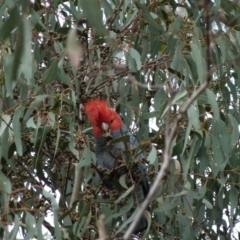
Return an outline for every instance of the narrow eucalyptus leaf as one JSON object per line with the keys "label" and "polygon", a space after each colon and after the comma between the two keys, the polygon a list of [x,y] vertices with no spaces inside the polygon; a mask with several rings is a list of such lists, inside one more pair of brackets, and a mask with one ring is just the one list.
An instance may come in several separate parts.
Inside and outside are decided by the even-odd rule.
{"label": "narrow eucalyptus leaf", "polygon": [[135,60],[136,64],[137,70],[140,70],[142,66],[140,58],[141,58],[139,54],[134,48],[130,48],[129,53],[134,60]]}
{"label": "narrow eucalyptus leaf", "polygon": [[58,211],[59,207],[57,202],[54,196],[50,193],[44,189],[43,188],[42,194],[43,192],[43,196],[50,200],[51,203],[53,208],[54,218],[54,230],[56,231],[54,231],[56,239],[62,239],[62,232],[61,232],[58,220]]}
{"label": "narrow eucalyptus leaf", "polygon": [[0,133],[0,138],[6,128],[9,127],[9,124],[11,120],[11,116],[4,114],[2,114],[1,117]]}
{"label": "narrow eucalyptus leaf", "polygon": [[171,66],[174,70],[179,71],[183,70],[181,69],[182,61],[181,45],[179,45],[176,49],[174,56],[174,58],[171,64]]}
{"label": "narrow eucalyptus leaf", "polygon": [[12,125],[13,123],[14,136],[14,140],[16,145],[17,151],[20,156],[22,156],[22,146],[22,140],[21,136],[22,130],[22,124],[21,124],[24,108],[21,104],[16,110],[14,113],[13,118]]}
{"label": "narrow eucalyptus leaf", "polygon": [[31,31],[30,20],[28,19],[24,19],[23,22],[23,54],[21,60],[21,71],[27,81],[28,86],[29,85],[32,84],[31,81],[33,74],[33,62],[31,48],[31,38],[32,34]]}
{"label": "narrow eucalyptus leaf", "polygon": [[189,120],[194,127],[196,131],[197,130],[200,129],[199,118],[199,114],[197,106],[191,105],[190,106],[187,111],[188,116]]}
{"label": "narrow eucalyptus leaf", "polygon": [[208,89],[206,89],[206,91],[209,103],[210,103],[213,110],[214,118],[214,120],[216,120],[220,118],[219,111],[218,102],[217,104],[216,97],[212,91]]}
{"label": "narrow eucalyptus leaf", "polygon": [[44,240],[43,232],[42,225],[44,221],[44,216],[40,216],[37,220],[36,227],[38,240]]}
{"label": "narrow eucalyptus leaf", "polygon": [[122,175],[119,179],[119,183],[122,184],[120,185],[126,189],[128,188],[126,184],[126,178],[127,174]]}
{"label": "narrow eucalyptus leaf", "polygon": [[231,214],[234,215],[235,213],[235,209],[237,208],[238,204],[238,199],[239,193],[238,188],[237,190],[235,186],[232,186],[230,190],[228,191],[230,191],[229,195],[229,199],[231,204]]}
{"label": "narrow eucalyptus leaf", "polygon": [[207,200],[204,198],[202,201],[203,205],[204,203],[205,205],[208,209],[213,209],[213,205]]}
{"label": "narrow eucalyptus leaf", "polygon": [[129,142],[129,135],[124,135],[118,138],[116,138],[108,142],[110,143],[108,143],[109,145],[120,142],[127,143]]}
{"label": "narrow eucalyptus leaf", "polygon": [[[83,13],[84,15],[88,20],[89,25],[93,28],[95,33],[100,35],[104,35],[108,32],[103,24],[103,19],[102,12],[99,7],[99,1],[97,0],[85,1],[83,0],[81,1],[82,5]],[[93,16],[95,17],[92,17]]]}
{"label": "narrow eucalyptus leaf", "polygon": [[53,61],[50,67],[51,68],[49,68],[44,72],[43,76],[45,80],[46,85],[47,84],[52,83],[55,79],[57,75],[58,71],[58,60],[56,59],[54,60]]}
{"label": "narrow eucalyptus leaf", "polygon": [[147,160],[150,164],[154,164],[155,160],[156,162],[157,156],[157,151],[155,147],[153,145],[152,148],[147,158]]}
{"label": "narrow eucalyptus leaf", "polygon": [[230,120],[232,125],[232,129],[230,137],[230,145],[232,149],[234,148],[237,143],[239,139],[239,130],[238,126],[239,124],[235,118],[231,115],[229,114],[228,116]]}
{"label": "narrow eucalyptus leaf", "polygon": [[11,184],[11,183],[8,178],[4,175],[2,171],[0,171],[0,186],[1,198],[1,202],[3,214],[8,214],[9,210],[9,197],[12,189]]}
{"label": "narrow eucalyptus leaf", "polygon": [[83,151],[82,156],[82,157],[81,161],[77,164],[77,168],[80,168],[85,166],[89,166],[91,161],[91,154],[90,150],[86,145]]}
{"label": "narrow eucalyptus leaf", "polygon": [[57,131],[56,144],[54,153],[54,157],[55,157],[59,146],[60,132],[60,129],[58,127]]}
{"label": "narrow eucalyptus leaf", "polygon": [[161,31],[161,28],[159,24],[157,24],[157,23],[148,10],[144,5],[140,3],[135,1],[135,3],[137,7],[137,8],[141,9],[144,17],[150,26],[154,29],[159,31],[160,29]]}
{"label": "narrow eucalyptus leaf", "polygon": [[230,148],[230,138],[227,127],[226,126],[224,122],[220,119],[219,119],[215,121],[214,122],[211,132],[220,143],[221,144],[220,147],[222,150],[222,152],[227,160],[229,158]]}
{"label": "narrow eucalyptus leaf", "polygon": [[24,239],[28,240],[32,239],[35,233],[35,223],[36,225],[35,218],[34,219],[33,215],[26,211],[25,214],[25,220],[27,231],[27,233],[25,237],[24,238]]}
{"label": "narrow eucalyptus leaf", "polygon": [[37,126],[35,122],[34,123],[34,118],[36,117],[32,117],[30,118],[29,118],[26,124],[26,127],[31,128],[35,128],[33,129],[37,128]]}
{"label": "narrow eucalyptus leaf", "polygon": [[19,231],[20,224],[19,217],[17,214],[14,214],[14,226],[8,237],[8,240],[13,240],[18,239],[16,238]]}
{"label": "narrow eucalyptus leaf", "polygon": [[202,56],[201,49],[198,48],[200,48],[198,44],[192,43],[191,47],[192,49],[191,55],[197,67],[198,77],[199,82],[202,83],[205,81],[206,77],[206,62],[203,58]]}
{"label": "narrow eucalyptus leaf", "polygon": [[13,81],[12,76],[12,66],[14,59],[14,58],[13,54],[10,54],[6,56],[5,62],[4,66],[5,64],[5,70],[4,72],[5,76],[5,80],[6,92],[7,90],[6,95],[7,98],[8,96],[12,98],[13,96],[13,90],[15,84],[17,84]]}
{"label": "narrow eucalyptus leaf", "polygon": [[20,14],[19,9],[16,5],[14,8],[10,10],[9,14],[9,18],[6,21],[1,27],[0,30],[0,39],[3,41],[10,36],[11,32],[17,27],[20,21]]}
{"label": "narrow eucalyptus leaf", "polygon": [[226,164],[228,159],[225,158],[223,154],[222,147],[221,149],[221,144],[217,138],[215,136],[211,135],[210,138],[211,138],[213,154],[214,158],[210,162],[210,164],[212,168],[213,175],[216,176],[219,172],[220,171],[224,169],[225,165]]}
{"label": "narrow eucalyptus leaf", "polygon": [[131,72],[136,72],[138,71],[135,59],[132,57],[130,53],[126,52],[125,54],[127,61],[128,66]]}

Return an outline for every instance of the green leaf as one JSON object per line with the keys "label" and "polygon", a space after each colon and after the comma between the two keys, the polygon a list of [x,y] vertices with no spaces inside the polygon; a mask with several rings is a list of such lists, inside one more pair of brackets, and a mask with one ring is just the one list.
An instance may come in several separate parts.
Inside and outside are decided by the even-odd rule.
{"label": "green leaf", "polygon": [[22,131],[21,122],[22,121],[21,119],[23,115],[24,108],[21,104],[16,110],[13,116],[13,121],[12,121],[14,133],[14,139],[16,146],[17,151],[20,156],[22,156],[23,152],[22,153],[22,149],[23,151],[22,146],[23,148],[22,143],[21,135]]}
{"label": "green leaf", "polygon": [[130,56],[135,60],[137,69],[139,71],[140,70],[142,66],[140,58],[141,58],[139,54],[134,48],[130,48],[129,51]]}
{"label": "green leaf", "polygon": [[27,81],[27,84],[30,85],[31,83],[31,79],[33,75],[33,68],[32,64],[33,62],[31,50],[31,36],[32,36],[30,24],[30,20],[28,19],[24,19],[23,24],[23,54],[21,60],[21,69],[24,76]]}
{"label": "green leaf", "polygon": [[[182,18],[180,17],[176,17],[178,18],[175,18],[174,24],[173,26],[172,33],[168,39],[167,42],[167,52],[170,54],[172,54],[178,45],[182,45],[179,42],[178,38],[179,34],[179,31],[182,24]],[[178,43],[180,44],[177,44]]]}
{"label": "green leaf", "polygon": [[16,214],[14,214],[14,226],[8,237],[8,240],[15,240],[19,231],[20,222],[19,220],[19,216]]}
{"label": "green leaf", "polygon": [[108,143],[109,145],[121,142],[126,143],[128,143],[130,138],[129,135],[122,135],[121,137],[115,138],[108,142],[110,143]]}
{"label": "green leaf", "polygon": [[[24,34],[24,25],[23,20],[21,17],[19,20],[18,33],[18,35],[16,45],[15,47],[14,58],[11,71],[11,77],[12,81],[16,81],[20,77],[21,71],[21,63],[24,52],[24,47],[23,49],[25,35]],[[26,43],[29,44],[31,43]]]}
{"label": "green leaf", "polygon": [[129,52],[125,52],[125,57],[127,61],[127,65],[128,65],[130,71],[133,72],[133,73],[138,71],[137,69],[136,62],[132,57]]}
{"label": "green leaf", "polygon": [[[121,209],[122,210],[118,212],[120,213],[113,214],[112,217],[117,218],[117,217],[121,216],[121,217],[128,212],[129,212],[129,211],[133,206],[134,202],[132,197],[130,198],[129,198],[127,202]],[[122,231],[133,219],[136,214],[137,214],[138,209],[137,207],[131,217],[126,220],[128,221],[124,221],[124,222],[121,226],[117,231],[116,233],[118,233]],[[106,221],[106,223],[108,219],[107,217]],[[111,217],[109,218],[110,220],[111,218]]]}
{"label": "green leaf", "polygon": [[85,147],[82,154],[82,158],[78,164],[77,163],[77,167],[78,169],[83,167],[85,166],[89,166],[91,162],[91,153],[90,149],[86,146]]}
{"label": "green leaf", "polygon": [[147,160],[150,164],[154,164],[157,158],[157,151],[155,147],[153,145],[152,148],[147,158]]}
{"label": "green leaf", "polygon": [[230,119],[232,125],[232,129],[230,137],[230,145],[231,149],[234,149],[239,139],[239,134],[238,125],[239,125],[237,121],[232,115],[228,114],[228,118]]}
{"label": "green leaf", "polygon": [[54,59],[54,60],[51,65],[50,68],[49,68],[44,72],[43,77],[45,80],[45,84],[47,84],[51,83],[56,79],[58,72],[58,59]]}
{"label": "green leaf", "polygon": [[40,216],[37,220],[36,227],[38,240],[44,240],[44,237],[42,231],[43,233],[42,228],[42,227],[44,220],[44,216]]}
{"label": "green leaf", "polygon": [[178,198],[174,196],[172,199],[170,199],[166,198],[166,200],[163,205],[162,205],[157,208],[155,208],[154,213],[160,213],[166,211],[168,211],[172,209],[178,205],[179,203],[179,198]]}
{"label": "green leaf", "polygon": [[104,38],[100,38],[96,39],[93,43],[93,45],[101,45],[105,43],[106,43],[106,39]]}
{"label": "green leaf", "polygon": [[187,111],[188,119],[189,117],[189,122],[194,126],[195,130],[199,130],[200,128],[199,119],[199,115],[198,108],[195,106],[191,104],[188,109]]}
{"label": "green leaf", "polygon": [[10,122],[11,120],[11,116],[4,114],[1,115],[1,121],[2,119],[0,127],[0,137],[1,137],[6,128],[9,127]]}
{"label": "green leaf", "polygon": [[1,202],[2,210],[3,214],[8,214],[9,208],[9,197],[12,189],[11,184],[11,183],[8,178],[4,175],[2,171],[0,171],[0,189],[2,201]]}
{"label": "green leaf", "polygon": [[148,38],[144,38],[143,36],[142,40],[142,44],[141,55],[141,62],[144,62],[146,58],[149,51],[149,42]]}
{"label": "green leaf", "polygon": [[25,213],[25,222],[26,226],[27,234],[24,238],[25,240],[29,240],[32,239],[35,233],[35,218],[30,213],[26,212]]}
{"label": "green leaf", "polygon": [[50,201],[52,205],[53,211],[54,223],[53,225],[55,230],[54,234],[56,239],[62,239],[62,234],[59,227],[58,217],[59,211],[59,207],[55,198],[53,195],[44,189],[42,191],[43,196],[50,200]]}
{"label": "green leaf", "polygon": [[206,186],[202,186],[197,192],[195,191],[189,190],[191,189],[186,189],[189,196],[191,196],[193,198],[198,200],[203,198],[205,196],[206,190]]}
{"label": "green leaf", "polygon": [[102,6],[105,11],[107,16],[113,16],[113,10],[110,3],[106,0],[102,0],[101,3]]}
{"label": "green leaf", "polygon": [[[193,160],[195,156],[194,155],[194,151],[197,141],[197,137],[195,134],[192,140],[191,145],[191,146],[190,150],[186,159],[182,159],[182,163],[184,167],[183,168],[183,179],[186,180],[187,180],[187,176],[189,172],[189,169],[191,164],[192,158]],[[188,137],[188,134],[187,134],[185,139],[189,138]]]}
{"label": "green leaf", "polygon": [[[187,95],[187,92],[185,88],[179,88],[181,89],[177,92],[172,101],[172,105],[173,105],[180,102],[181,104],[183,101],[183,99],[182,98]],[[163,113],[161,117],[162,118],[166,113],[168,109],[169,108],[165,108]]]}
{"label": "green leaf", "polygon": [[59,66],[58,70],[56,74],[57,79],[68,85],[70,87],[72,87],[72,85],[70,77],[67,75],[65,73],[62,68],[62,64],[62,62],[59,63],[61,64],[58,65],[61,65],[61,66]]}
{"label": "green leaf", "polygon": [[149,119],[153,118],[160,117],[161,112],[159,111],[153,111],[155,112],[143,113],[140,117],[142,118],[140,119],[146,120],[144,119]]}
{"label": "green leaf", "polygon": [[147,8],[142,4],[138,2],[135,1],[134,3],[136,4],[137,8],[142,10],[143,17],[145,18],[149,25],[149,26],[158,31],[161,31],[161,27],[160,26],[155,20],[149,12]]}
{"label": "green leaf", "polygon": [[171,68],[175,70],[180,72],[182,69],[182,55],[181,48],[182,46],[180,45],[178,46],[177,46],[174,56],[173,60],[170,66],[171,66]]}
{"label": "green leaf", "polygon": [[[38,164],[40,159],[39,158],[41,151],[42,146],[45,144],[46,137],[47,135],[51,130],[52,129],[51,126],[47,125],[43,126],[45,127],[38,127],[35,131],[33,135],[31,135],[31,140],[34,144],[35,154],[34,158],[33,163],[34,168],[36,168]],[[37,126],[39,126],[41,123],[41,118],[38,118]]]}
{"label": "green leaf", "polygon": [[40,14],[42,12],[38,11],[40,12],[36,12],[33,8],[30,8],[30,12],[32,17],[32,21],[35,22],[37,22],[43,29],[47,31],[47,27],[44,25],[41,19]]}
{"label": "green leaf", "polygon": [[185,150],[186,150],[186,147],[189,141],[189,136],[191,132],[192,128],[192,123],[189,121],[185,135],[184,144],[181,154],[182,155],[183,155]]}
{"label": "green leaf", "polygon": [[191,46],[192,49],[191,54],[192,58],[195,63],[197,67],[198,79],[199,82],[202,83],[205,81],[206,77],[206,62],[203,58],[202,56],[201,49],[199,49],[199,45],[197,45],[194,43],[192,43]]}
{"label": "green leaf", "polygon": [[49,96],[46,94],[41,95],[41,94],[36,96],[32,99],[34,99],[31,104],[32,107],[35,108],[33,107],[38,107],[40,103],[42,103],[43,100]]}
{"label": "green leaf", "polygon": [[231,186],[230,192],[229,193],[229,197],[231,208],[231,215],[234,216],[236,208],[238,207],[239,191],[237,190],[235,186]]}
{"label": "green leaf", "polygon": [[38,127],[34,121],[34,118],[36,117],[31,117],[31,119],[30,117],[26,123],[26,127],[28,128],[32,128],[36,129]]}
{"label": "green leaf", "polygon": [[[155,94],[154,97],[154,101],[153,106],[155,110],[153,113],[157,113],[155,112],[160,111],[160,114],[157,116],[160,117],[163,113],[163,112],[166,107],[168,102],[168,98],[166,93],[163,89],[159,89]],[[152,114],[151,112],[150,114]]]}
{"label": "green leaf", "polygon": [[54,144],[56,144],[54,153],[54,157],[55,157],[58,150],[59,144],[60,134],[61,136],[60,131],[60,130],[61,129],[57,128],[57,132],[56,143]]}
{"label": "green leaf", "polygon": [[[224,98],[227,97],[228,99],[233,98],[233,101],[236,102],[237,102],[238,97],[237,95],[237,91],[236,84],[234,84],[230,81],[232,80],[228,81],[227,86],[224,86],[222,87],[224,95],[223,94]],[[230,88],[230,92],[229,90]],[[230,95],[231,93],[231,97]]]}
{"label": "green leaf", "polygon": [[212,91],[208,89],[206,89],[206,93],[207,93],[208,100],[213,110],[214,120],[218,120],[220,118],[218,104],[216,100],[216,97]]}
{"label": "green leaf", "polygon": [[102,15],[103,15],[100,9],[99,1],[97,0],[93,0],[89,1],[81,0],[82,7],[84,16],[87,18],[89,24],[93,29],[94,32],[99,35],[105,35],[107,32],[103,24],[103,19]]}
{"label": "green leaf", "polygon": [[119,181],[120,185],[126,189],[128,189],[128,188],[126,184],[126,178],[127,174],[125,174],[121,175],[121,177],[119,179]]}
{"label": "green leaf", "polygon": [[81,231],[83,232],[87,231],[86,230],[89,226],[89,224],[93,216],[92,217],[92,212],[91,209],[88,213],[88,214],[84,222],[84,224],[81,228]]}
{"label": "green leaf", "polygon": [[90,205],[88,202],[86,205],[85,203],[82,207],[81,205],[79,216],[79,220],[80,219],[77,223],[73,228],[74,233],[77,234],[78,231],[82,228],[85,223],[86,219],[86,217],[88,214],[90,210]]}
{"label": "green leaf", "polygon": [[56,123],[55,116],[56,115],[52,112],[48,112],[48,124],[52,127],[54,127]]}
{"label": "green leaf", "polygon": [[224,156],[227,160],[229,157],[230,152],[229,137],[228,130],[224,122],[220,119],[219,119],[215,121],[214,121],[211,133],[216,137],[216,139],[220,142],[221,146],[220,146],[224,155]]}
{"label": "green leaf", "polygon": [[[67,1],[67,4],[66,4],[62,2],[62,4],[61,4],[65,9],[67,11],[73,16],[75,20],[79,19],[80,16],[82,16],[82,13],[79,17],[79,11],[77,11],[77,9],[74,3],[70,2]],[[65,16],[67,14],[66,12]]]}
{"label": "green leaf", "polygon": [[6,21],[2,26],[0,29],[0,37],[1,41],[3,41],[7,38],[9,37],[12,32],[18,25],[21,20],[20,16],[20,12],[17,6],[14,7],[14,8],[10,10],[9,14],[9,18]]}
{"label": "green leaf", "polygon": [[5,81],[6,91],[7,89],[6,97],[10,97],[13,98],[13,89],[16,83],[13,81],[12,76],[12,67],[14,59],[14,58],[13,54],[10,54],[6,56],[5,62],[4,66],[5,64],[5,72],[4,70],[5,77]]}
{"label": "green leaf", "polygon": [[177,102],[185,96],[187,95],[187,93],[186,89],[182,88],[181,88],[174,97],[172,103],[173,104],[177,103]]}
{"label": "green leaf", "polygon": [[[33,99],[34,99],[31,103],[29,108],[26,111],[23,119],[24,121],[28,121],[29,118],[32,114],[35,109],[39,107],[40,104],[42,104],[42,101],[47,98],[47,95],[40,95],[42,94],[38,95],[32,98]],[[32,120],[34,120],[33,118]],[[31,123],[31,120],[30,121]]]}
{"label": "green leaf", "polygon": [[216,176],[219,172],[219,171],[223,170],[228,160],[229,159],[225,159],[225,158],[222,151],[221,145],[219,141],[215,136],[211,135],[210,138],[211,136],[212,147],[214,159],[211,162],[210,160],[210,164],[212,168],[213,175]]}
{"label": "green leaf", "polygon": [[202,203],[209,209],[213,209],[213,205],[207,200],[204,198],[203,197]]}

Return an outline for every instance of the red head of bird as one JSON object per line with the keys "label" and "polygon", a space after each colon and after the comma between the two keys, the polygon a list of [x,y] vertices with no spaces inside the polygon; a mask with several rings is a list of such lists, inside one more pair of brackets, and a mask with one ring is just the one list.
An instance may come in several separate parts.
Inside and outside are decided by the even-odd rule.
{"label": "red head of bird", "polygon": [[93,127],[94,135],[98,136],[102,134],[106,131],[109,130],[113,131],[118,129],[122,126],[122,122],[120,117],[114,109],[109,108],[106,101],[98,99],[93,99],[88,101],[88,102],[84,104],[84,110],[87,115],[89,120],[91,123]]}

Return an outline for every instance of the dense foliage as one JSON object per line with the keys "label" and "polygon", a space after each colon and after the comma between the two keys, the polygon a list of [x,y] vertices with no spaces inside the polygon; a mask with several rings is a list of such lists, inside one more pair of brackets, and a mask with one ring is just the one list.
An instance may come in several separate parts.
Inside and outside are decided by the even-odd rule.
{"label": "dense foliage", "polygon": [[[120,196],[115,192],[109,192],[102,186],[95,165],[92,131],[81,110],[81,104],[91,98],[107,98],[110,105],[115,108],[140,142],[139,149],[145,150],[149,178],[152,185],[161,166],[166,140],[173,123],[188,99],[208,80],[208,87],[194,99],[187,111],[178,122],[178,129],[171,144],[171,157],[178,160],[182,167],[180,173],[177,165],[170,164],[169,169],[151,201],[151,217],[149,216],[149,228],[139,237],[149,239],[237,239],[240,234],[239,228],[240,214],[239,200],[240,164],[239,131],[240,61],[240,1],[178,0],[137,0],[74,0],[70,1],[58,0],[9,0],[0,2],[0,157],[1,161],[0,180],[0,239],[97,239],[99,235],[98,220],[101,214],[105,215],[104,227],[109,237],[113,239],[127,228],[126,214],[133,206],[133,200],[125,193]],[[126,186],[124,177],[119,180],[122,186]]]}

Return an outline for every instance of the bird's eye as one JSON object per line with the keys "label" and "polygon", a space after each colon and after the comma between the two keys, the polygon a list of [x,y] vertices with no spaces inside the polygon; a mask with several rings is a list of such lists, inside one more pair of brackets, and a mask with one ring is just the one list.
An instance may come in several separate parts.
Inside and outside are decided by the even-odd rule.
{"label": "bird's eye", "polygon": [[111,118],[110,123],[113,123],[114,120],[112,119]]}

